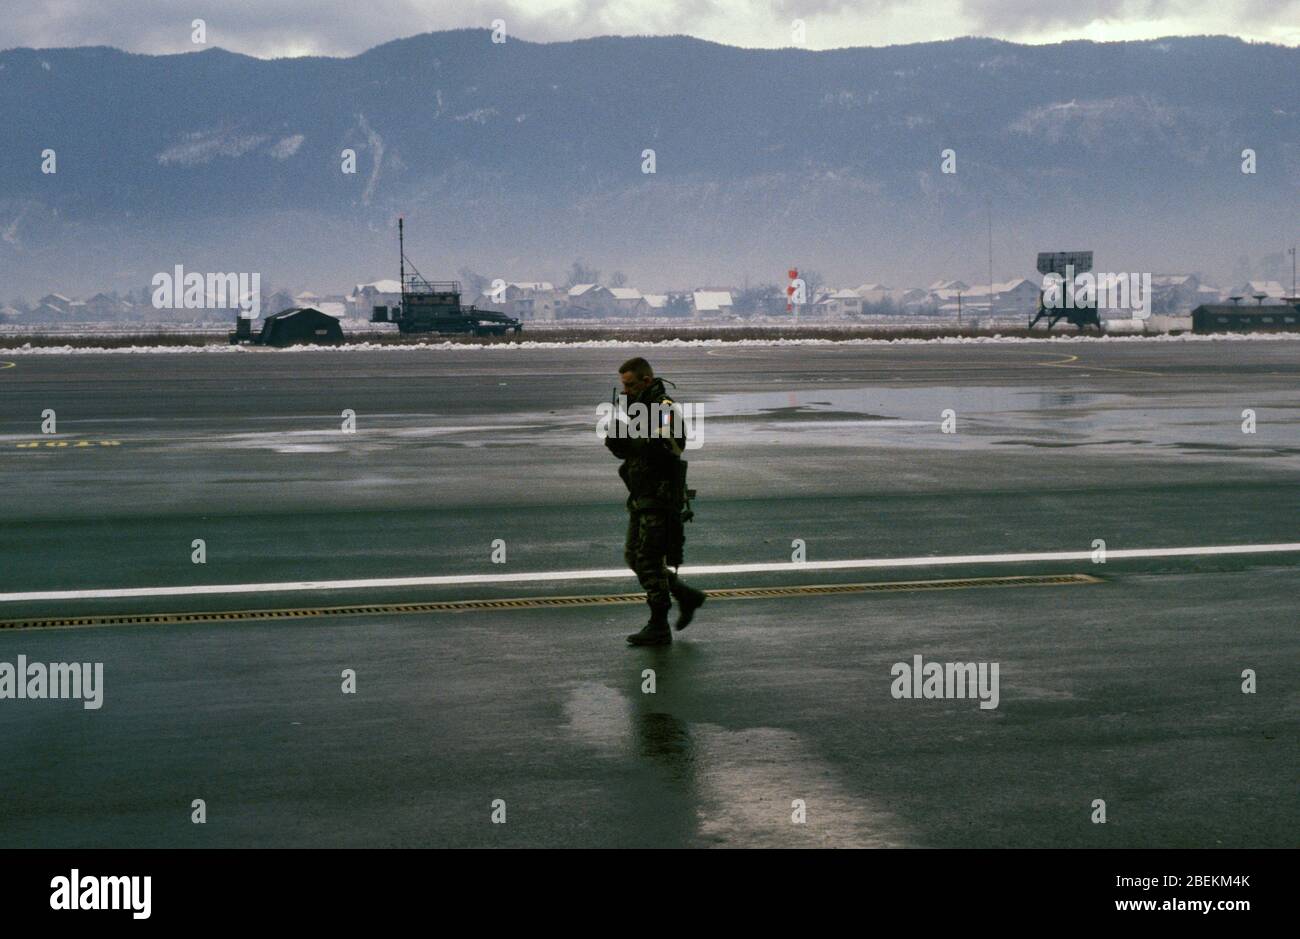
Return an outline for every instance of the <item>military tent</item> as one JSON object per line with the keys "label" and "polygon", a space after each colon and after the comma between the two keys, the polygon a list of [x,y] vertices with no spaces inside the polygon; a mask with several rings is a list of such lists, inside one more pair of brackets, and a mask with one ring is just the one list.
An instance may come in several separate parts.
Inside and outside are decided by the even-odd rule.
{"label": "military tent", "polygon": [[343,342],[343,334],[337,319],[314,308],[307,307],[287,309],[267,316],[257,340],[259,344],[281,347],[293,344],[333,344]]}

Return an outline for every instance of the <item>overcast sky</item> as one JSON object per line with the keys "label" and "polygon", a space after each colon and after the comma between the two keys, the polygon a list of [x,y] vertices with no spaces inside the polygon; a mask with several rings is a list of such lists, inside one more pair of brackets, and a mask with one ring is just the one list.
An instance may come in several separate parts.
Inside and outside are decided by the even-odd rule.
{"label": "overcast sky", "polygon": [[978,35],[1036,44],[1078,38],[1105,41],[1216,33],[1295,46],[1300,45],[1300,0],[901,0],[502,0],[103,0],[0,0],[0,48],[108,45],[139,53],[192,52],[191,21],[201,17],[207,25],[207,44],[261,57],[315,54],[347,57],[399,37],[441,29],[491,26],[493,19],[505,20],[507,34],[534,41],[554,41],[602,35],[685,34],[725,44],[749,47],[792,46],[792,21],[804,21],[807,49],[886,45]]}

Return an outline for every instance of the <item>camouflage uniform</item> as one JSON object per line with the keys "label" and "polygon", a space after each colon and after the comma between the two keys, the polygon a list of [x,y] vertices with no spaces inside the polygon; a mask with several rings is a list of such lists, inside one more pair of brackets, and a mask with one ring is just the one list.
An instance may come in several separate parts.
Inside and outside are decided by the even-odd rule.
{"label": "camouflage uniform", "polygon": [[624,561],[635,573],[641,586],[646,592],[647,602],[652,610],[668,610],[671,605],[671,593],[676,577],[666,566],[665,559],[669,544],[669,520],[666,513],[652,510],[631,510],[624,549]]}
{"label": "camouflage uniform", "polygon": [[[618,472],[628,488],[629,522],[625,541],[624,560],[636,575],[647,596],[647,602],[653,612],[665,612],[670,608],[677,578],[665,565],[680,511],[676,490],[677,463],[682,451],[681,427],[670,426],[662,433],[643,439],[607,437],[605,443],[614,455],[623,461]],[[661,379],[655,377],[649,387],[632,402],[647,405],[658,404],[665,409],[673,403],[666,393]]]}

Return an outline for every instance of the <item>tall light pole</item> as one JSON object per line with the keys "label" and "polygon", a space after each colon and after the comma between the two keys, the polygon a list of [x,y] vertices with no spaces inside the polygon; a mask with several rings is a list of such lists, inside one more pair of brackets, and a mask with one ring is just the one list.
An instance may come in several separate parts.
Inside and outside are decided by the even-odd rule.
{"label": "tall light pole", "polygon": [[992,253],[992,236],[991,195],[988,200],[988,271],[989,283],[988,306],[988,313],[990,321],[992,320],[993,310],[993,276]]}

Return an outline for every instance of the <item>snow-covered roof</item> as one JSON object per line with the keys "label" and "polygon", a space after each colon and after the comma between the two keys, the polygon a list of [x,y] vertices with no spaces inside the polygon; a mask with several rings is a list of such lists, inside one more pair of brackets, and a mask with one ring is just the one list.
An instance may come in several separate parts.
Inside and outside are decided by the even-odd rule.
{"label": "snow-covered roof", "polygon": [[725,307],[731,307],[733,303],[730,291],[693,291],[693,307],[697,312],[718,311]]}
{"label": "snow-covered roof", "polygon": [[657,294],[644,294],[643,297],[650,308],[655,309],[659,309],[663,308],[667,305],[668,299],[667,295]]}
{"label": "snow-covered roof", "polygon": [[[988,297],[991,285],[983,284],[968,287],[960,291],[952,289],[932,291],[941,300],[955,299],[960,292],[965,299],[980,297]],[[1005,282],[991,284],[993,294],[1011,293],[1027,284],[1035,290],[1039,290],[1039,285],[1035,282],[1025,278],[1016,278]]]}
{"label": "snow-covered roof", "polygon": [[395,280],[379,280],[374,282],[355,285],[352,296],[358,296],[368,288],[377,293],[401,293],[401,285],[399,281]]}
{"label": "snow-covered roof", "polygon": [[511,282],[508,286],[523,290],[536,291],[552,291],[554,288],[552,282]]}
{"label": "snow-covered roof", "polygon": [[1281,297],[1286,293],[1278,281],[1250,281],[1246,284],[1248,295],[1264,294],[1270,297]]}
{"label": "snow-covered roof", "polygon": [[621,287],[613,287],[608,288],[615,298],[619,300],[634,300],[639,299],[643,296],[638,289]]}

